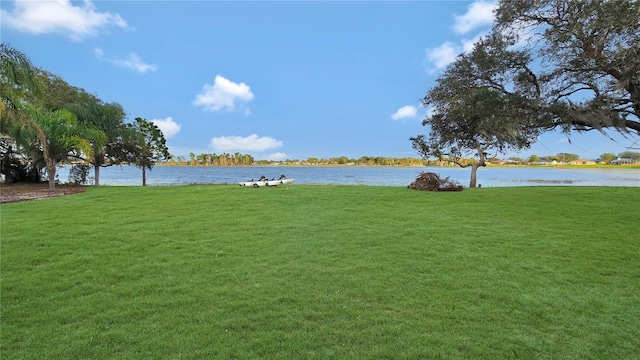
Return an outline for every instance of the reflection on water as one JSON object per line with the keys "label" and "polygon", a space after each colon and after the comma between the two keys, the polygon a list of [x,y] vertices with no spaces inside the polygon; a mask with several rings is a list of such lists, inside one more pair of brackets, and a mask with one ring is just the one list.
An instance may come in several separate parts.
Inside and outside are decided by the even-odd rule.
{"label": "reflection on water", "polygon": [[[325,184],[348,185],[389,186],[408,186],[420,172],[436,172],[442,177],[449,177],[465,186],[469,185],[470,169],[447,167],[397,167],[351,166],[330,167],[326,166],[292,166],[288,167],[274,166],[232,167],[199,167],[183,166],[178,167],[158,166],[147,172],[148,185],[221,184],[234,184],[238,182],[258,178],[263,175],[270,178],[286,174],[287,178],[294,179],[296,184]],[[495,168],[490,167],[478,169],[478,181],[483,187],[526,186],[629,186],[640,187],[640,169],[580,169],[515,167],[511,168]],[[104,185],[131,186],[141,185],[141,169],[129,166],[115,166],[101,169],[100,182]],[[68,166],[58,169],[58,177],[61,182],[68,182]]]}

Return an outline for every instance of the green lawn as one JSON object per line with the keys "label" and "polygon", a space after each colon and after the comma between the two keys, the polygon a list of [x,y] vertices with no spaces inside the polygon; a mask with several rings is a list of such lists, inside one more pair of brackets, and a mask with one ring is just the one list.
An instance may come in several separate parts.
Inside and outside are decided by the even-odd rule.
{"label": "green lawn", "polygon": [[298,185],[290,188],[246,188],[222,185],[172,187],[102,187],[83,194],[0,206],[1,268],[1,316],[0,349],[1,359],[260,359],[430,359],[435,358],[640,359],[640,188],[570,187],[481,188],[449,193],[419,192],[400,187],[335,186]]}

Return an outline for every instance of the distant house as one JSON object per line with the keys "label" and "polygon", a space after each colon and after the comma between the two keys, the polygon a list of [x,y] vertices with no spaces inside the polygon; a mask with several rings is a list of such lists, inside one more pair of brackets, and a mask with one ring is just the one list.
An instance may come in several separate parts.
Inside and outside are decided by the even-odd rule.
{"label": "distant house", "polygon": [[509,159],[510,160],[504,160],[496,158],[489,160],[489,162],[493,165],[517,165],[519,164],[517,161]]}
{"label": "distant house", "polygon": [[596,165],[596,162],[592,160],[584,159],[580,159],[569,162],[572,165]]}
{"label": "distant house", "polygon": [[639,164],[640,162],[638,160],[630,158],[618,158],[616,159],[611,161],[610,164],[619,165],[628,165]]}

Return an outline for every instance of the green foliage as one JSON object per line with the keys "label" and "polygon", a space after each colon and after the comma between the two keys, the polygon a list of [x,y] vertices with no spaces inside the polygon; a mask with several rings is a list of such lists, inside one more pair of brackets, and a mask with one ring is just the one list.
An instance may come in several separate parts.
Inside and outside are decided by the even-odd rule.
{"label": "green foliage", "polygon": [[168,159],[170,155],[162,131],[153,123],[139,117],[135,119],[135,123],[131,124],[134,129],[138,131],[138,143],[136,144],[139,148],[138,158],[135,164],[141,167],[151,169],[157,161]]}
{"label": "green foliage", "polygon": [[571,153],[558,153],[556,156],[557,161],[566,163],[577,160],[580,158],[579,155]]}
{"label": "green foliage", "polygon": [[600,0],[500,0],[496,13],[497,17],[494,33],[522,40],[523,50],[543,64],[527,82],[540,88],[539,96],[546,106],[539,108],[553,114],[556,125],[568,130],[613,129],[623,133],[640,131],[640,2],[633,0],[604,1]]}
{"label": "green foliage", "polygon": [[22,102],[28,94],[39,94],[41,89],[36,77],[36,70],[28,58],[25,54],[10,46],[8,43],[2,42],[0,45],[0,114],[0,130],[5,131],[7,126],[13,121],[19,121],[22,109]]}
{"label": "green foliage", "polygon": [[99,130],[104,136],[96,137],[89,139],[92,147],[92,156],[83,159],[94,166],[95,179],[95,186],[99,186],[100,182],[99,170],[101,166],[109,166],[122,163],[127,161],[127,145],[124,140],[128,131],[124,123],[125,113],[123,108],[118,103],[104,103],[98,99],[90,99],[83,103],[71,103],[66,105],[66,108],[73,112],[81,123],[89,127]]}
{"label": "green foliage", "polygon": [[34,133],[40,140],[44,142],[44,135],[30,118],[25,106],[25,100],[30,96],[38,96],[42,89],[36,75],[36,70],[26,55],[4,42],[0,44],[0,133],[2,137],[2,150],[0,162],[0,170],[8,182],[23,181],[39,181],[40,170],[44,165],[39,160],[38,153],[32,148],[22,148],[27,151],[20,151],[21,147],[16,144],[10,136],[23,132]]}
{"label": "green foliage", "polygon": [[91,166],[87,164],[74,164],[71,168],[69,172],[69,182],[76,185],[87,184],[89,180],[89,175],[91,168]]}
{"label": "green foliage", "polygon": [[17,148],[15,143],[12,138],[3,136],[0,140],[0,170],[4,177],[4,182],[10,184],[20,182],[40,182],[40,177],[39,170],[31,160],[30,158],[26,157],[24,153]]}
{"label": "green foliage", "polygon": [[138,117],[133,124],[129,124],[129,129],[132,130],[133,139],[130,156],[131,163],[142,169],[143,178],[142,181],[143,186],[146,186],[146,169],[152,169],[156,162],[168,159],[170,156],[163,133],[154,123]]}
{"label": "green foliage", "polygon": [[624,158],[633,159],[639,161],[640,161],[640,153],[636,152],[626,151],[619,154],[618,155],[619,158]]}
{"label": "green foliage", "polygon": [[47,142],[39,145],[47,148],[50,157],[58,161],[65,159],[71,151],[84,152],[91,152],[90,145],[81,135],[84,129],[78,123],[75,115],[67,110],[63,109],[52,111],[43,110],[35,107],[29,106],[29,114],[34,121],[44,132],[47,137]]}
{"label": "green foliage", "polygon": [[[67,159],[71,153],[84,153],[90,155],[92,150],[88,138],[98,138],[105,135],[95,129],[86,127],[78,123],[76,117],[70,111],[63,109],[52,111],[45,110],[30,105],[26,106],[30,117],[37,128],[37,131],[30,131],[30,128],[26,127],[15,133],[15,138],[17,143],[32,149],[31,151],[42,151],[42,156],[45,162],[48,174],[49,187],[50,191],[55,189],[55,175],[57,164],[61,161]],[[44,141],[37,135],[40,133],[44,134]]]}
{"label": "green foliage", "polygon": [[[485,188],[453,193],[416,192],[402,187],[300,186],[289,188],[255,189],[219,185],[174,187],[94,187],[85,194],[32,202],[0,205],[2,296],[2,339],[0,346],[3,359],[134,359],[238,359],[261,358],[313,359],[493,359],[528,358],[633,359],[640,349],[640,250],[637,239],[637,221],[621,214],[637,214],[640,195],[636,188],[572,187]],[[101,204],[99,216],[86,217],[95,212],[95,204]]]}
{"label": "green foliage", "polygon": [[59,76],[42,69],[36,69],[36,75],[37,79],[41,86],[42,90],[38,95],[34,94],[27,99],[30,103],[38,105],[45,109],[52,111],[59,110],[67,107],[69,104],[86,105],[100,100],[96,96],[88,93],[83,89],[71,85]]}
{"label": "green foliage", "polygon": [[[0,90],[2,90],[2,106],[0,110],[0,122],[2,133],[11,137],[3,148],[8,151],[2,154],[2,172],[13,181],[31,178],[38,181],[41,170],[46,166],[49,175],[50,189],[54,189],[55,164],[71,155],[82,158],[104,155],[103,147],[107,141],[106,130],[111,135],[114,131],[114,122],[101,124],[103,128],[98,127],[96,122],[88,121],[85,112],[76,111],[100,102],[97,98],[81,89],[71,86],[61,78],[44,70],[34,68],[25,55],[3,43],[0,47],[1,62],[0,73]],[[76,117],[67,108],[73,109],[82,117],[79,124]],[[121,122],[124,112],[118,107]]]}
{"label": "green foliage", "polygon": [[601,155],[600,154],[599,160],[607,164],[616,159],[616,155],[612,153],[605,153]]}
{"label": "green foliage", "polygon": [[[631,0],[602,1],[598,0],[542,0],[538,1],[518,0],[500,0],[496,13],[497,20],[492,32],[476,43],[471,53],[459,55],[456,61],[447,68],[435,87],[430,89],[422,104],[433,107],[423,124],[430,127],[430,138],[421,135],[411,138],[415,149],[425,157],[448,157],[455,161],[466,152],[475,154],[482,165],[485,161],[485,152],[492,147],[497,152],[527,148],[541,132],[559,128],[566,132],[597,129],[603,132],[610,128],[632,137],[640,133],[640,2]],[[573,154],[558,154],[558,162],[569,162],[575,159]],[[474,183],[475,167],[472,167],[471,187]]]}
{"label": "green foliage", "polygon": [[423,157],[443,159],[445,156],[463,168],[470,165],[459,160],[467,154],[474,153],[478,158],[478,162],[472,164],[470,187],[475,187],[475,176],[477,168],[486,165],[488,152],[506,153],[507,150],[518,150],[529,147],[537,138],[540,131],[538,125],[545,116],[531,110],[538,106],[534,91],[532,95],[526,91],[512,92],[509,88],[521,88],[521,76],[531,73],[525,65],[529,60],[525,53],[509,50],[511,43],[498,36],[490,36],[478,42],[471,53],[460,55],[455,62],[449,65],[437,81],[437,85],[429,90],[423,101],[423,106],[433,108],[423,121],[423,125],[429,127],[429,138],[422,135],[410,138],[414,147]]}
{"label": "green foliage", "polygon": [[[237,152],[233,154],[227,153],[218,154],[214,153],[203,153],[198,155],[191,153],[189,159],[184,156],[175,156],[171,155],[167,163],[171,165],[212,166],[238,166],[261,165],[340,165],[360,165],[383,166],[421,166],[429,164],[424,159],[407,157],[401,158],[383,157],[363,156],[357,159],[344,157],[319,158],[311,157],[304,160],[291,159],[281,160],[256,160],[249,154],[242,154]],[[342,158],[342,163],[338,161]],[[345,163],[343,159],[347,159]]]}

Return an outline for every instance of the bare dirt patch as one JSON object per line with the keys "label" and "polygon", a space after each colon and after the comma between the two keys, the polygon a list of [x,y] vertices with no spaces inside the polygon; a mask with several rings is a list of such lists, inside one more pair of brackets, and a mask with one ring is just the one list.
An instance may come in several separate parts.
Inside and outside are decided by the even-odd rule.
{"label": "bare dirt patch", "polygon": [[47,183],[33,184],[35,183],[21,183],[17,184],[0,184],[0,203],[7,203],[24,201],[76,194],[86,192],[87,186],[65,184],[57,185],[55,192],[50,192]]}

